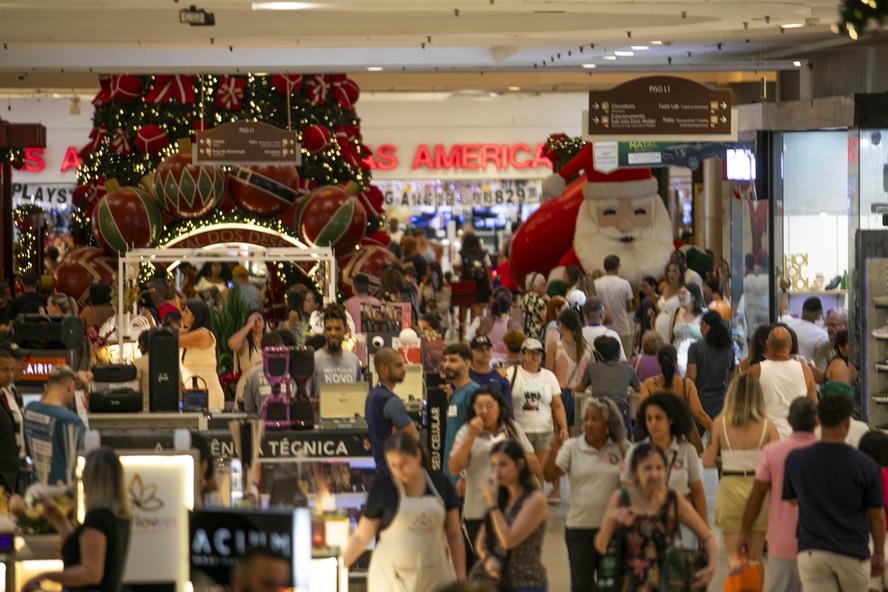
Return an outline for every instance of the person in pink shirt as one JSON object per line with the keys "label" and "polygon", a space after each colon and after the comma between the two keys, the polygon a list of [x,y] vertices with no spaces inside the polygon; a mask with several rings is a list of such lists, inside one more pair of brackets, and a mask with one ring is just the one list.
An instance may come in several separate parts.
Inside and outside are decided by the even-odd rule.
{"label": "person in pink shirt", "polygon": [[357,274],[353,280],[353,284],[356,294],[342,302],[354,322],[357,326],[356,329],[361,332],[360,322],[361,324],[361,306],[366,303],[373,304],[380,304],[379,300],[369,294],[370,285],[370,281],[368,276],[364,274]]}
{"label": "person in pink shirt", "polygon": [[793,431],[787,439],[768,444],[762,450],[756,470],[754,484],[744,511],[741,529],[737,543],[737,554],[746,556],[752,535],[752,527],[767,498],[769,517],[767,533],[768,549],[768,560],[764,591],[769,592],[803,592],[797,564],[798,543],[796,537],[798,518],[798,507],[782,500],[782,491],[786,458],[792,451],[812,445],[818,441],[813,431],[818,423],[816,402],[806,396],[794,400],[790,405],[788,419]]}

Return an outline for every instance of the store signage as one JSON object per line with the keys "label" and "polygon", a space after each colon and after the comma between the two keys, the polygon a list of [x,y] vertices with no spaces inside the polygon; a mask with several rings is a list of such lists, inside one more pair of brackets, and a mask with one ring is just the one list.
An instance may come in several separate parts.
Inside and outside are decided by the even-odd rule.
{"label": "store signage", "polygon": [[472,206],[487,207],[497,205],[520,205],[539,202],[541,191],[540,181],[531,180],[471,181],[422,181],[410,182],[374,180],[374,184],[378,186],[384,195],[384,204],[386,208],[398,205],[408,207],[428,206],[432,207],[451,206]]}
{"label": "store signage", "polygon": [[[24,172],[35,173],[44,171],[46,167],[45,154],[44,148],[34,147],[30,147],[23,150],[23,165],[21,170]],[[75,147],[69,146],[66,151],[60,166],[60,172],[65,172],[69,170],[75,171],[82,164],[77,151]]]}
{"label": "store signage", "polygon": [[444,471],[444,450],[448,404],[447,396],[441,388],[437,386],[427,388],[428,433],[427,447],[429,451],[431,469],[435,471]]}
{"label": "store signage", "polygon": [[[507,144],[484,143],[441,145],[420,144],[413,153],[410,169],[417,170],[440,171],[497,169],[495,170],[552,168],[552,163],[545,155],[545,143],[539,143],[534,146],[525,143]],[[399,167],[399,157],[396,146],[389,144],[384,144],[371,149],[371,154],[364,160],[371,170],[390,171]]]}
{"label": "store signage", "polygon": [[619,166],[619,159],[618,142],[614,141],[606,141],[602,142],[593,142],[593,167],[596,171],[607,174],[616,170]]}
{"label": "store signage", "polygon": [[752,181],[756,180],[756,161],[754,153],[747,148],[740,148],[736,149],[727,149],[725,162],[726,180],[745,181]]}
{"label": "store signage", "polygon": [[232,224],[221,224],[199,229],[171,240],[165,247],[190,248],[201,248],[216,244],[227,243],[246,243],[271,248],[280,248],[297,246],[301,247],[305,246],[291,238],[279,234],[271,230],[245,224],[230,223]]}
{"label": "store signage", "polygon": [[209,129],[196,131],[196,140],[192,147],[192,159],[195,164],[268,165],[293,165],[297,166],[301,164],[301,149],[296,132],[283,130],[263,122],[255,122],[237,121]]}
{"label": "store signage", "polygon": [[[260,550],[269,561],[278,560],[286,565],[289,586],[299,588],[307,578],[307,569],[311,556],[311,521],[308,509],[220,509],[202,510],[190,512],[188,533],[189,539],[190,578],[196,590],[207,590],[213,587],[228,586],[231,581],[231,572],[242,558]],[[302,573],[296,568],[302,563]]]}
{"label": "store signage", "polygon": [[670,76],[650,76],[632,80],[605,91],[590,91],[589,99],[588,134],[595,136],[636,134],[641,135],[731,135],[731,116],[732,94],[730,90],[713,89],[691,80]]}
{"label": "store signage", "polygon": [[871,214],[879,214],[883,215],[888,214],[888,202],[875,202],[871,204]]}
{"label": "store signage", "polygon": [[34,184],[13,182],[12,186],[13,206],[33,204],[47,208],[63,208],[71,206],[73,193],[76,186],[71,184]]}
{"label": "store signage", "polygon": [[[259,454],[260,458],[298,458],[311,459],[334,458],[367,457],[371,456],[369,436],[367,430],[312,430],[312,431],[265,432]],[[237,457],[237,453],[229,431],[209,432],[208,438],[211,451],[216,458],[226,458]]]}

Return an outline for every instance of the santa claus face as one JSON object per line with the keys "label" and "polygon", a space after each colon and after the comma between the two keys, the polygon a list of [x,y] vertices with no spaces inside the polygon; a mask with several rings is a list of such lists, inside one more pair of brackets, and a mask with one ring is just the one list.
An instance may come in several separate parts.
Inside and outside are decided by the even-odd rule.
{"label": "santa claus face", "polygon": [[649,197],[635,199],[611,200],[596,203],[593,207],[597,210],[597,220],[602,231],[625,242],[631,242],[635,237],[636,231],[649,228],[652,222],[652,214],[651,201]]}

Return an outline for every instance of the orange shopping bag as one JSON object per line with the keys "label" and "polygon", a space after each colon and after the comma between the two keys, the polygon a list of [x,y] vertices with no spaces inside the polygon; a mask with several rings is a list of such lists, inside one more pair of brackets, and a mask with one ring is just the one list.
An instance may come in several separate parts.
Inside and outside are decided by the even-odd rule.
{"label": "orange shopping bag", "polygon": [[762,592],[762,567],[759,561],[750,561],[744,557],[739,565],[730,571],[725,579],[723,587],[723,592]]}

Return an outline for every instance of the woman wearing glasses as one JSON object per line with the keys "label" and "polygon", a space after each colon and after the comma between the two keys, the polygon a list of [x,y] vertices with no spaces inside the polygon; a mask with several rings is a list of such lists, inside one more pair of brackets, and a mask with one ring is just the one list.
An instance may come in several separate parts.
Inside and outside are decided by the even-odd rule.
{"label": "woman wearing glasses", "polygon": [[[448,467],[452,475],[464,475],[466,486],[463,508],[463,517],[470,540],[473,545],[488,508],[481,486],[491,478],[491,450],[494,444],[503,440],[513,440],[525,451],[529,470],[542,482],[541,466],[533,453],[534,449],[520,425],[511,418],[511,412],[503,395],[494,386],[484,386],[477,390],[469,401],[466,413],[466,424],[457,432],[448,462]],[[467,558],[467,565],[473,563],[472,558]]]}
{"label": "woman wearing glasses", "polygon": [[595,590],[596,573],[601,556],[594,547],[594,539],[601,525],[611,495],[620,488],[620,468],[630,447],[621,413],[614,402],[606,397],[584,397],[582,421],[583,433],[566,441],[563,446],[555,445],[544,470],[545,477],[552,482],[558,480],[564,475],[568,476],[570,487],[565,534],[570,566],[572,592],[590,592]]}

